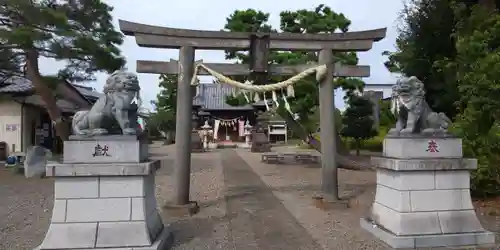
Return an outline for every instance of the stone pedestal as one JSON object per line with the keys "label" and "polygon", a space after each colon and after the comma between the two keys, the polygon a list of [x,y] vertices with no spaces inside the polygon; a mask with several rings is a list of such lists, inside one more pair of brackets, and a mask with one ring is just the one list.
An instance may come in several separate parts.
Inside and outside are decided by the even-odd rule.
{"label": "stone pedestal", "polygon": [[394,248],[434,247],[475,245],[490,244],[494,243],[494,234],[484,230],[477,218],[470,197],[469,171],[476,168],[476,159],[462,159],[461,139],[448,137],[434,138],[412,137],[405,138],[397,137],[395,138],[386,138],[384,142],[384,157],[372,157],[372,162],[377,168],[377,180],[376,195],[369,216],[361,219],[361,226]]}
{"label": "stone pedestal", "polygon": [[252,139],[251,146],[251,152],[270,152],[271,150],[271,146],[266,135],[262,132],[254,132],[252,135],[253,141]]}
{"label": "stone pedestal", "polygon": [[[171,243],[171,232],[164,226],[156,208],[155,189],[155,182],[154,177],[156,170],[160,168],[160,161],[141,161],[147,158],[147,141],[141,141],[133,136],[101,136],[93,139],[75,139],[65,142],[64,163],[52,164],[46,167],[46,175],[55,177],[55,198],[51,222],[44,240],[38,249],[42,250],[65,249],[93,249],[154,250],[165,249]],[[135,154],[129,147],[138,150]]]}
{"label": "stone pedestal", "polygon": [[191,134],[191,152],[204,152],[203,143],[199,134],[198,131],[194,130],[193,130]]}
{"label": "stone pedestal", "polygon": [[264,131],[264,128],[261,126],[256,126],[255,130],[252,132],[251,151],[252,152],[270,152],[271,150],[271,146],[269,142],[269,140]]}

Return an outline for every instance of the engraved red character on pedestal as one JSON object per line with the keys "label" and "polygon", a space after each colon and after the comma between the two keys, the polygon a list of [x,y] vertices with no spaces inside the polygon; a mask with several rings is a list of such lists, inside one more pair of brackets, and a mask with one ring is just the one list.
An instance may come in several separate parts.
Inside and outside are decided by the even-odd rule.
{"label": "engraved red character on pedestal", "polygon": [[427,152],[436,153],[434,152],[439,152],[438,145],[436,141],[434,140],[429,140],[428,143],[428,148],[426,150]]}

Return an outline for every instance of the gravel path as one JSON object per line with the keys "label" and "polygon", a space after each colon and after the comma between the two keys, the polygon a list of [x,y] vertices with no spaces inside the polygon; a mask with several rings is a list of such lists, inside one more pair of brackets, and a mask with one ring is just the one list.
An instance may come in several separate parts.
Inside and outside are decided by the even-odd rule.
{"label": "gravel path", "polygon": [[0,250],[31,250],[42,241],[48,228],[51,216],[51,212],[53,204],[53,181],[50,179],[26,179],[23,174],[15,173],[10,169],[6,169],[0,165]]}

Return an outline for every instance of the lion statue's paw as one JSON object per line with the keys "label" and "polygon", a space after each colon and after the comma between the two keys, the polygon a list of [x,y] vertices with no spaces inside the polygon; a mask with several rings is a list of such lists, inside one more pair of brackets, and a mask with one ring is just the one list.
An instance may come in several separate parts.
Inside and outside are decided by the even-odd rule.
{"label": "lion statue's paw", "polygon": [[413,133],[413,128],[405,128],[401,130],[400,133],[401,134],[409,134]]}
{"label": "lion statue's paw", "polygon": [[123,134],[126,135],[133,135],[137,134],[137,130],[133,128],[125,128],[127,129],[123,129]]}
{"label": "lion statue's paw", "polygon": [[105,129],[101,128],[97,128],[92,130],[92,135],[94,135],[95,136],[108,134],[108,131]]}
{"label": "lion statue's paw", "polygon": [[395,128],[391,128],[388,132],[387,134],[392,135],[398,135],[400,131],[401,130],[399,130]]}
{"label": "lion statue's paw", "polygon": [[92,135],[92,130],[86,129],[82,129],[84,130],[80,130],[74,133],[77,135],[86,136]]}

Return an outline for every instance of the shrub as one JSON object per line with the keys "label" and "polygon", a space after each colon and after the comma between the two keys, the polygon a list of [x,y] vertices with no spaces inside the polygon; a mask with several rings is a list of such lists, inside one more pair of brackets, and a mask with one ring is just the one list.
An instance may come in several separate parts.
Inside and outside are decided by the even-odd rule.
{"label": "shrub", "polygon": [[382,152],[383,148],[383,138],[378,136],[366,141],[361,144],[361,149],[364,150],[374,152]]}
{"label": "shrub", "polygon": [[500,170],[499,166],[500,162],[500,124],[497,124],[492,127],[487,135],[472,134],[467,132],[466,127],[470,129],[463,120],[458,120],[452,127],[450,130],[456,135],[463,138],[463,148],[464,156],[470,158],[476,158],[478,162],[477,169],[471,172],[471,194],[476,197],[486,197],[498,195],[500,190]]}

